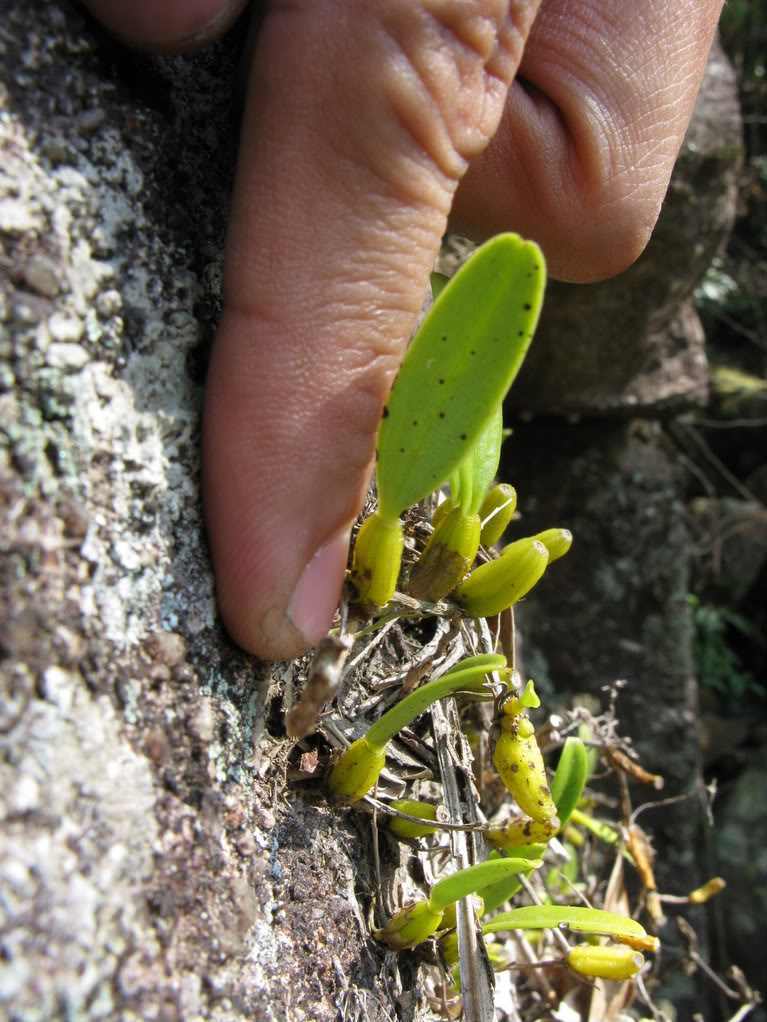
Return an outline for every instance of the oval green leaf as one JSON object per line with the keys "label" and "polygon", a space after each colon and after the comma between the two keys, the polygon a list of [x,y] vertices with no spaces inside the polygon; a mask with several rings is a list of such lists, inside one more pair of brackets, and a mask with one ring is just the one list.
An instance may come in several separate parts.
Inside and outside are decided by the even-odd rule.
{"label": "oval green leaf", "polygon": [[380,509],[384,517],[394,517],[429,494],[448,478],[474,445],[490,416],[497,410],[522,363],[537,324],[545,283],[545,261],[538,246],[513,234],[501,234],[482,245],[448,283],[433,304],[409,348],[393,388],[379,429],[377,478]]}

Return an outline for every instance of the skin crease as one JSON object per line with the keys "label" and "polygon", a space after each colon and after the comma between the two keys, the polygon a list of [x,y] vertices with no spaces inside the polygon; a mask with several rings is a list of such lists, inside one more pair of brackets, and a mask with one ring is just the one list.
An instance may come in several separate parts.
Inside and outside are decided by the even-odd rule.
{"label": "skin crease", "polygon": [[[722,0],[368,0],[273,0],[254,46],[227,252],[225,310],[216,340],[206,392],[204,455],[206,513],[223,619],[235,641],[261,657],[289,658],[319,639],[329,626],[346,565],[347,533],[366,491],[380,412],[414,325],[446,222],[478,238],[512,229],[541,243],[553,276],[576,282],[595,281],[621,272],[639,256],[652,231],[699,87]],[[147,49],[185,49],[225,30],[243,5],[241,0],[88,0],[88,6],[117,36]]]}

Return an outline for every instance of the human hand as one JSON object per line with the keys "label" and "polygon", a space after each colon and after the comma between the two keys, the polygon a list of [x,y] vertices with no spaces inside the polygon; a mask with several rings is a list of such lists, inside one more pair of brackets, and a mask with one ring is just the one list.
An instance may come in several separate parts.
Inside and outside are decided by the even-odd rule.
{"label": "human hand", "polygon": [[[350,0],[272,0],[254,48],[226,257],[225,302],[207,382],[204,451],[205,501],[221,611],[231,635],[245,648],[264,657],[288,658],[325,635],[338,601],[346,561],[349,531],[367,489],[380,413],[415,323],[446,223],[478,238],[509,228],[540,243],[553,276],[582,283],[623,271],[641,253],[652,231],[697,93],[722,0]],[[246,3],[239,0],[85,0],[96,16],[120,36],[139,45],[168,49],[192,45],[226,29]]]}

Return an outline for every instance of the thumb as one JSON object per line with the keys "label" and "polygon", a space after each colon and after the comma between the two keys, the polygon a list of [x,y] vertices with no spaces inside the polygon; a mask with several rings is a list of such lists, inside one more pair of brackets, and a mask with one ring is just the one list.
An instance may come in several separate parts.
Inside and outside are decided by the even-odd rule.
{"label": "thumb", "polygon": [[355,1],[273,3],[262,26],[253,59],[227,250],[225,310],[216,340],[207,384],[204,441],[204,484],[206,511],[222,617],[235,640],[254,653],[275,659],[296,655],[325,635],[338,601],[347,555],[349,530],[364,498],[382,408],[418,314],[456,188],[469,160],[484,148],[497,127],[537,4],[526,0],[361,0]]}

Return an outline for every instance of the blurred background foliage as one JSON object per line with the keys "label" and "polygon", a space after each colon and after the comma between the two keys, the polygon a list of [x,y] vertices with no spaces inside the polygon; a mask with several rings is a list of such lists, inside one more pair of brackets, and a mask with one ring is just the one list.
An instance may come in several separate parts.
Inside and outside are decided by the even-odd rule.
{"label": "blurred background foliage", "polygon": [[[767,510],[767,178],[767,0],[727,0],[720,23],[721,41],[737,72],[743,123],[744,157],[740,183],[737,219],[727,246],[716,259],[695,296],[705,325],[707,349],[711,368],[711,401],[695,424],[708,449],[724,471],[714,467],[699,480],[691,497],[697,498],[703,526],[699,575],[693,599],[696,663],[704,697],[718,702],[718,711],[726,714],[753,712],[758,719],[767,720],[767,707],[764,696],[767,677],[767,582],[763,568],[743,586],[727,584],[727,561],[738,563],[733,544],[765,533]],[[743,567],[737,567],[742,581],[754,557],[747,553]],[[717,502],[717,522],[713,524],[711,503]]]}

